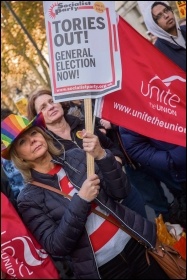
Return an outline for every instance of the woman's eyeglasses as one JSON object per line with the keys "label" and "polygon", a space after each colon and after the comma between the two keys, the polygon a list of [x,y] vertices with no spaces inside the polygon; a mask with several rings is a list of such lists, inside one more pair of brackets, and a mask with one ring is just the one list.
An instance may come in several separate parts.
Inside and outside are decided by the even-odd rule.
{"label": "woman's eyeglasses", "polygon": [[172,10],[169,6],[167,9],[167,6],[164,10],[157,15],[153,15],[153,18],[155,22],[156,22],[162,18],[166,15],[168,15],[169,12],[172,12]]}

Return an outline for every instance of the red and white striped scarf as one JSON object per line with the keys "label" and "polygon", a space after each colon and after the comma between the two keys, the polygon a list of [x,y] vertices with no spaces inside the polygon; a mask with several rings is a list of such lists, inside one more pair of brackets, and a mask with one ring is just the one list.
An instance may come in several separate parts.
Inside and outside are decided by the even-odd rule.
{"label": "red and white striped scarf", "polygon": [[[95,254],[98,266],[101,266],[109,261],[119,254],[124,248],[126,244],[130,239],[130,236],[109,221],[104,219],[91,211],[90,210],[85,226],[92,244],[93,249]],[[57,174],[59,182],[60,187],[63,192],[71,196],[78,192],[69,181],[64,170],[60,165],[57,165],[48,173],[52,175]],[[94,208],[108,216],[106,211],[103,210],[92,201],[92,209]]]}

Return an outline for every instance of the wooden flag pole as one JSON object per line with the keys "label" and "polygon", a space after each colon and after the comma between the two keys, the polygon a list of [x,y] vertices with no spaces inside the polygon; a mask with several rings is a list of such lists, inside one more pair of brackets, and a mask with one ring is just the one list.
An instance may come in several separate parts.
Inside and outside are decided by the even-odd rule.
{"label": "wooden flag pole", "polygon": [[[85,117],[85,127],[86,131],[93,133],[93,129],[92,114],[92,102],[91,98],[86,98],[88,99],[84,99],[84,103]],[[94,164],[94,159],[91,155],[87,153],[87,176],[92,175],[95,173]]]}

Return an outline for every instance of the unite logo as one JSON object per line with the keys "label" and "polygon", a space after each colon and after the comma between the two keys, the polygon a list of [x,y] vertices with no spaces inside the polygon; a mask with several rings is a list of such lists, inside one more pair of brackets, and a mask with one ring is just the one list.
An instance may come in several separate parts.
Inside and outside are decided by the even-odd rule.
{"label": "unite logo", "polygon": [[157,75],[148,81],[147,88],[145,88],[143,80],[141,83],[141,94],[146,97],[147,97],[153,102],[157,102],[165,106],[168,106],[172,108],[176,108],[177,104],[181,101],[180,97],[176,94],[171,92],[172,91],[168,88],[173,84],[171,83],[178,82],[185,83],[186,81],[185,79],[179,76],[175,75],[162,79]]}
{"label": "unite logo", "polygon": [[[45,250],[41,248],[37,249],[34,244],[32,240],[29,236],[24,236],[20,237],[16,237],[10,240],[1,244],[1,259],[2,263],[4,263],[6,270],[8,274],[17,278],[15,271],[19,270],[19,272],[20,276],[25,278],[26,277],[33,274],[33,268],[42,264],[48,256],[48,255]],[[1,232],[1,236],[2,236],[7,233],[5,232],[7,231]]]}

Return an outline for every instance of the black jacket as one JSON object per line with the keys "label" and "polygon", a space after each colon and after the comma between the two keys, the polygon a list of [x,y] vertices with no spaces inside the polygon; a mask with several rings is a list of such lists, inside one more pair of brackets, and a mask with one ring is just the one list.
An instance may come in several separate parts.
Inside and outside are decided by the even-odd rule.
{"label": "black jacket", "polygon": [[[72,260],[74,273],[77,279],[98,279],[100,278],[93,251],[85,226],[88,214],[91,208],[91,204],[82,199],[76,194],[70,200],[54,192],[34,186],[30,183],[21,191],[18,197],[18,208],[22,216],[25,223],[34,235],[38,241],[48,253],[54,256],[70,256]],[[121,223],[125,225],[128,229],[132,230],[137,237],[139,239],[149,247],[154,247],[156,238],[156,231],[155,224],[145,219],[138,214],[117,202],[126,196],[130,187],[127,178],[120,165],[109,150],[106,150],[107,154],[106,158],[96,161],[95,167],[95,171],[99,176],[101,181],[100,184],[101,187],[100,192],[95,202],[102,208],[113,215]],[[54,162],[62,165],[70,181],[77,190],[81,187],[87,176],[86,169],[87,171],[85,152],[81,149],[72,149],[61,156],[54,158]],[[35,180],[52,186],[55,188],[59,188],[57,175],[42,174],[33,170],[32,175]]]}
{"label": "black jacket", "polygon": [[[125,128],[120,127],[120,132],[122,141],[125,148],[128,154],[131,158],[133,160],[137,163],[141,165],[152,169],[154,174],[156,170],[164,174],[168,174],[169,178],[175,182],[186,182],[186,148],[181,146],[166,142],[154,139],[140,134]],[[165,176],[163,176],[164,181]],[[166,181],[168,181],[168,177]]]}
{"label": "black jacket", "polygon": [[[79,137],[77,132],[82,130],[85,129],[85,124],[84,120],[80,120],[80,119],[74,116],[70,115],[65,115],[65,118],[69,125],[71,129],[71,135],[72,141],[70,140],[64,139],[50,131],[51,130],[46,130],[47,133],[52,136],[54,140],[54,144],[58,147],[60,147],[59,143],[63,145],[66,151],[73,148],[83,148],[82,143],[82,139],[80,138]],[[94,134],[98,136],[101,146],[105,149],[109,149],[114,155],[120,157],[122,160],[123,165],[124,163],[124,156],[122,152],[120,150],[117,143],[112,142],[111,140],[96,127],[95,126],[94,133]]]}
{"label": "black jacket", "polygon": [[[173,44],[163,39],[159,38],[158,38],[155,43],[155,46],[170,59],[182,69],[185,71],[186,71],[186,49],[173,43]],[[186,25],[182,25],[184,26],[180,26],[181,31],[183,36],[186,42]]]}

